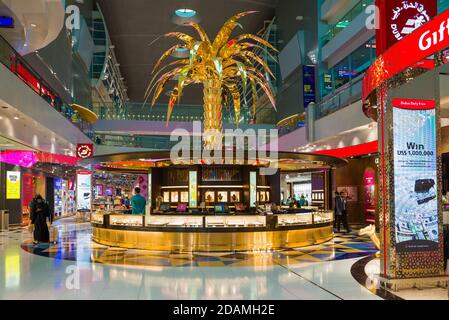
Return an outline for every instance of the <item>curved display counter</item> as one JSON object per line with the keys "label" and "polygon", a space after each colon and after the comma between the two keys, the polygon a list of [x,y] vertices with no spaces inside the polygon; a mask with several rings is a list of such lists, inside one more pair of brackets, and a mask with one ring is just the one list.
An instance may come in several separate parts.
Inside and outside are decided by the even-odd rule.
{"label": "curved display counter", "polygon": [[296,214],[250,215],[241,214],[235,215],[202,215],[194,214],[172,215],[123,215],[111,213],[93,213],[91,217],[93,240],[98,243],[105,245],[126,248],[176,252],[209,251],[252,251],[291,248],[313,245],[328,241],[333,238],[333,211],[316,211]]}
{"label": "curved display counter", "polygon": [[[325,242],[333,238],[333,211],[327,211],[332,200],[330,185],[330,169],[346,165],[346,160],[323,155],[282,152],[277,153],[275,159],[260,155],[255,159],[249,154],[240,155],[237,150],[232,150],[232,157],[224,153],[216,159],[193,157],[192,150],[173,160],[169,150],[107,155],[82,160],[82,165],[90,165],[97,170],[119,172],[139,175],[139,180],[148,181],[140,191],[147,202],[144,216],[141,208],[136,208],[142,215],[119,214],[115,211],[98,211],[92,215],[92,237],[94,241],[103,245],[126,248],[174,252],[197,252],[254,251],[302,247]],[[308,176],[300,177],[303,172],[309,172]],[[287,181],[287,175],[293,180]]]}

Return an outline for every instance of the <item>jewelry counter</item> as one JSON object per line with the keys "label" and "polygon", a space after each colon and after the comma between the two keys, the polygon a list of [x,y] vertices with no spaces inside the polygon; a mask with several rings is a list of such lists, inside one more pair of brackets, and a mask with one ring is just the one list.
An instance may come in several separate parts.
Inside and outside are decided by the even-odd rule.
{"label": "jewelry counter", "polygon": [[93,240],[98,243],[109,246],[159,251],[178,252],[207,251],[212,252],[265,250],[300,247],[322,243],[333,238],[333,211],[315,211],[311,212],[294,214],[236,215],[179,214],[166,216],[162,215],[127,215],[104,212],[97,212],[92,214],[91,220],[93,232]]}

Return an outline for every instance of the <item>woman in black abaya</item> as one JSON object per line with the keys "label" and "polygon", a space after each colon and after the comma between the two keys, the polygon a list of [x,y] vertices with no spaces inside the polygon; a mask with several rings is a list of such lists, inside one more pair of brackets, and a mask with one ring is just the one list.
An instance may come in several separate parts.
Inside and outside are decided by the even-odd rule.
{"label": "woman in black abaya", "polygon": [[51,223],[51,218],[50,211],[49,207],[47,203],[42,197],[43,196],[37,194],[30,205],[30,214],[31,222],[34,226],[34,241],[37,242],[48,243],[50,240],[49,234],[49,230],[47,224],[47,217]]}

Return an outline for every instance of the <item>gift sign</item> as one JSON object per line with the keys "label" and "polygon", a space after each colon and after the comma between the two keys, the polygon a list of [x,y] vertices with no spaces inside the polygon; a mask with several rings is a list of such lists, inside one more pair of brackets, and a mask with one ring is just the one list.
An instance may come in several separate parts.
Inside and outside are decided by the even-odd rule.
{"label": "gift sign", "polygon": [[79,144],[77,145],[76,154],[79,159],[85,159],[89,158],[93,156],[93,144]]}

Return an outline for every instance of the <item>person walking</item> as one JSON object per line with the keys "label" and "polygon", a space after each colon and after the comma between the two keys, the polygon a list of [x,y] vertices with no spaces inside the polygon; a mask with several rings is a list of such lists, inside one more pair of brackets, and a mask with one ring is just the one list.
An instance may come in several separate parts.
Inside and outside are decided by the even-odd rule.
{"label": "person walking", "polygon": [[[347,198],[344,192],[342,192],[341,191],[340,196],[342,203],[342,208],[341,221],[346,231],[346,234],[351,232],[350,228],[349,227],[348,221],[347,202]],[[340,229],[340,227],[338,224],[338,229]]]}
{"label": "person walking", "polygon": [[51,225],[52,222],[52,217],[50,213],[50,209],[48,203],[44,200],[40,194],[37,194],[30,204],[30,215],[31,223],[34,227],[33,235],[35,243],[46,243],[50,242],[50,236],[47,222],[47,218]]}
{"label": "person walking", "polygon": [[340,232],[340,227],[342,220],[343,210],[343,200],[340,194],[341,193],[336,192],[335,199],[335,210],[334,208],[335,214],[335,227],[337,230],[337,232]]}
{"label": "person walking", "polygon": [[335,191],[334,198],[334,223],[333,228],[336,229],[337,229],[337,201],[339,197],[340,197],[339,192]]}
{"label": "person walking", "polygon": [[141,189],[138,187],[137,187],[134,189],[135,193],[131,200],[132,208],[132,214],[145,214],[145,210],[146,202],[145,198],[141,195],[140,194]]}

